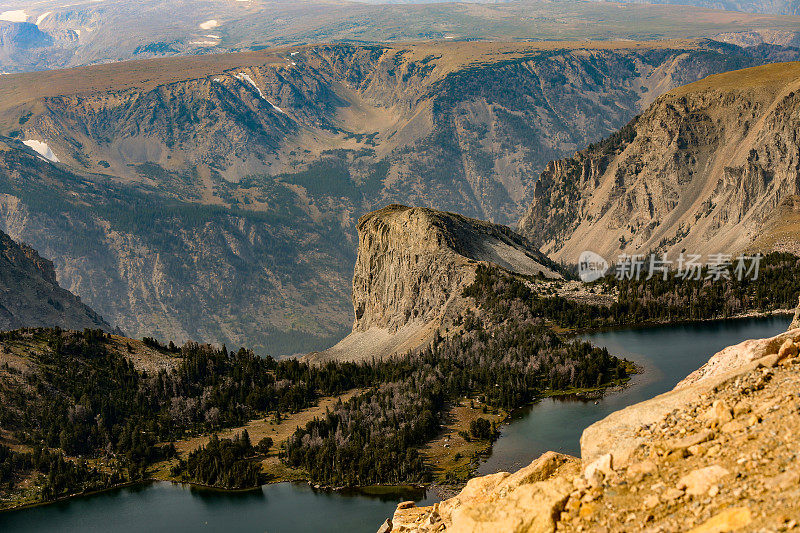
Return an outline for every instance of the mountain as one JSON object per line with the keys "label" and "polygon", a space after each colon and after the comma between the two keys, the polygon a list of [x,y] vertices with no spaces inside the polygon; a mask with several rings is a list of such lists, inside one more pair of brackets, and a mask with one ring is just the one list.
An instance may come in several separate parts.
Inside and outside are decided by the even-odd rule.
{"label": "mountain", "polygon": [[699,254],[732,253],[745,249],[757,238],[763,243],[770,238],[761,232],[786,197],[797,193],[800,185],[800,146],[796,134],[800,121],[800,63],[792,62],[765,66],[713,76],[675,90],[658,99],[647,110],[614,135],[566,159],[550,163],[537,184],[533,203],[519,224],[520,231],[556,260],[575,261],[583,250],[594,250],[608,259],[622,253],[668,252],[674,257],[682,251]]}
{"label": "mountain", "polygon": [[112,326],[74,295],[58,285],[52,262],[39,256],[35,250],[23,243],[17,243],[4,233],[0,231],[0,332],[26,327],[56,327],[81,330],[87,328],[112,331]]}
{"label": "mountain", "polygon": [[741,6],[708,2],[702,7],[577,1],[453,2],[444,7],[439,3],[404,3],[325,1],[189,0],[106,0],[102,1],[80,0],[66,4],[56,0],[6,0],[0,8],[0,64],[6,73],[61,68],[141,58],[207,54],[263,49],[268,47],[329,42],[376,43],[443,40],[470,41],[582,40],[712,38],[719,34],[768,30],[797,31],[800,21],[797,17],[737,14],[714,11],[706,7],[750,10],[759,12],[790,13],[798,3]]}
{"label": "mountain", "polygon": [[800,195],[789,195],[782,198],[778,206],[771,212],[766,214],[756,234],[755,240],[746,248],[750,252],[767,253],[771,251],[787,252],[796,255],[800,255]]}
{"label": "mountain", "polygon": [[0,76],[0,228],[53,260],[59,282],[133,337],[154,336],[179,342],[198,338],[278,355],[326,348],[348,334],[352,320],[349,288],[357,249],[357,216],[391,203],[418,205],[502,223],[514,222],[532,201],[536,178],[547,163],[614,132],[665,91],[718,72],[775,61],[800,59],[798,49],[764,45],[744,48],[709,41],[537,43],[411,43],[400,45],[321,45],[250,52],[135,61],[71,69]]}
{"label": "mountain", "polygon": [[475,305],[462,294],[464,288],[473,282],[478,264],[492,264],[519,275],[563,278],[556,266],[522,238],[506,227],[468,218],[456,214],[398,205],[391,205],[360,217],[358,225],[359,245],[353,281],[353,305],[355,316],[352,333],[335,346],[325,351],[311,354],[305,359],[319,363],[331,360],[368,360],[402,354],[426,345],[438,331],[442,333],[456,326]]}

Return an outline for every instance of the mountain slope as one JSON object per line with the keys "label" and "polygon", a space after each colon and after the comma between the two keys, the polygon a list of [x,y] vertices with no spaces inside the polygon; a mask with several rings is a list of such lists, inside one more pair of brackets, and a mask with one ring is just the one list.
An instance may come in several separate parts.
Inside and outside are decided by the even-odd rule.
{"label": "mountain slope", "polygon": [[[659,43],[423,44],[396,46],[321,46],[175,60],[156,60],[0,77],[0,134],[46,144],[60,161],[78,170],[107,174],[162,187],[182,198],[202,198],[205,203],[258,203],[258,194],[241,190],[259,185],[265,176],[280,177],[316,196],[329,191],[340,197],[359,197],[362,191],[385,203],[396,200],[452,210],[501,222],[511,222],[530,200],[532,177],[550,160],[611,133],[662,92],[713,73],[770,62],[800,58],[796,49],[767,46],[744,48],[709,42],[684,41]],[[321,174],[330,174],[324,185],[312,187]]]}
{"label": "mountain slope", "polygon": [[114,329],[105,320],[71,293],[58,285],[52,262],[40,257],[35,250],[24,244],[18,244],[4,233],[0,231],[0,330],[4,331],[26,327],[57,327],[81,330],[85,328],[110,330]]}
{"label": "mountain slope", "polygon": [[392,202],[419,205],[503,223],[515,221],[532,199],[536,177],[547,163],[616,130],[664,91],[716,72],[800,56],[799,50],[766,45],[746,48],[704,41],[669,42],[537,43],[413,43],[394,46],[325,45],[175,59],[158,59],[0,77],[0,135],[8,135],[0,159],[0,228],[52,258],[60,282],[134,337],[153,336],[180,342],[198,338],[280,354],[320,349],[343,337],[351,325],[349,286],[355,258],[357,216]]}
{"label": "mountain slope", "polygon": [[575,262],[582,250],[591,249],[610,259],[619,254],[661,250],[676,256],[682,250],[697,254],[734,253],[747,247],[757,235],[763,222],[785,197],[797,193],[800,182],[800,145],[796,133],[800,124],[800,63],[782,63],[714,76],[668,93],[616,134],[568,159],[552,162],[541,176],[531,207],[520,222],[520,230],[556,259]]}
{"label": "mountain slope", "polygon": [[556,266],[519,236],[505,227],[449,213],[397,205],[391,205],[361,217],[358,224],[359,246],[353,281],[353,305],[355,316],[352,334],[325,352],[310,354],[307,359],[314,362],[333,360],[369,360],[407,352],[428,343],[436,332],[443,332],[461,320],[464,313],[476,307],[461,291],[474,280],[478,264],[491,264],[521,275],[561,278]]}

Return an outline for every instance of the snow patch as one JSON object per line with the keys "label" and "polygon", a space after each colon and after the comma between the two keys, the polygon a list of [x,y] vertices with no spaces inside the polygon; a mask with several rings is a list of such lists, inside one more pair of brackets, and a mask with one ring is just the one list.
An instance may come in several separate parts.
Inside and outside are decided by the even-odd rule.
{"label": "snow patch", "polygon": [[46,142],[31,139],[23,141],[23,144],[29,147],[46,159],[52,162],[59,162],[59,160],[51,149]]}
{"label": "snow patch", "polygon": [[53,12],[49,11],[38,16],[38,17],[36,20],[36,24],[37,26],[48,16]]}
{"label": "snow patch", "polygon": [[198,41],[190,41],[189,43],[190,45],[209,46],[216,46],[218,43],[218,41],[200,40]]}
{"label": "snow patch", "polygon": [[215,28],[219,26],[219,22],[215,19],[211,19],[206,21],[199,24],[199,27],[204,30],[209,30]]}
{"label": "snow patch", "polygon": [[28,13],[24,10],[7,10],[0,13],[0,20],[12,22],[26,22],[28,18]]}
{"label": "snow patch", "polygon": [[243,73],[236,74],[235,78],[240,79],[239,80],[249,84],[256,89],[258,93],[260,98],[266,101],[276,111],[283,114],[286,114],[282,109],[276,106],[268,100],[266,98],[261,90],[247,73]]}
{"label": "snow patch", "polygon": [[206,38],[215,39],[220,39],[220,36],[211,34],[207,35],[205,35]]}
{"label": "snow patch", "polygon": [[292,56],[294,56],[298,54],[300,52],[296,51],[294,51],[289,54]]}

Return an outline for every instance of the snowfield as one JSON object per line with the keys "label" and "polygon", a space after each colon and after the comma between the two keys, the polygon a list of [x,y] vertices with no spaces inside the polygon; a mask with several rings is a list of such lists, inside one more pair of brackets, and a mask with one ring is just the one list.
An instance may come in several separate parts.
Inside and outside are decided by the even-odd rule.
{"label": "snowfield", "polygon": [[256,89],[258,93],[260,98],[269,103],[272,108],[279,113],[286,114],[282,109],[276,106],[268,100],[266,98],[261,90],[248,74],[241,72],[243,73],[236,74],[235,78],[240,79],[239,80],[249,84]]}
{"label": "snowfield", "polygon": [[26,22],[28,18],[28,13],[24,10],[7,10],[0,13],[0,20],[12,22]]}
{"label": "snowfield", "polygon": [[206,21],[199,24],[199,27],[204,30],[209,30],[215,28],[219,26],[219,22],[215,19],[211,19]]}
{"label": "snowfield", "polygon": [[38,16],[38,17],[36,20],[36,24],[37,26],[48,16],[53,12],[49,11]]}
{"label": "snowfield", "polygon": [[46,159],[52,162],[59,162],[59,160],[51,149],[46,142],[31,139],[23,141],[23,144],[29,147]]}

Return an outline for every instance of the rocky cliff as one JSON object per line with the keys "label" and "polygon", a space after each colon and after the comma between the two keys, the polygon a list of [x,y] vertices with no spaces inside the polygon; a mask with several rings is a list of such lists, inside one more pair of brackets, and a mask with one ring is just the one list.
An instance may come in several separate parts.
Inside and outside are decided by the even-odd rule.
{"label": "rocky cliff", "polygon": [[464,288],[473,281],[477,264],[490,264],[521,275],[562,278],[557,267],[524,239],[506,227],[450,213],[423,208],[391,205],[361,217],[358,224],[359,245],[353,280],[353,305],[355,316],[352,333],[331,349],[310,355],[308,359],[319,362],[331,359],[360,360],[406,352],[422,345],[437,331],[443,332],[462,316],[465,311],[475,307],[462,293]]}
{"label": "rocky cliff", "polygon": [[550,163],[536,184],[535,199],[518,228],[553,258],[573,262],[583,250],[593,250],[610,259],[621,253],[670,252],[675,258],[680,251],[699,254],[734,253],[748,247],[780,204],[800,187],[800,142],[796,136],[800,121],[800,63],[783,63],[715,76],[667,93],[616,134],[570,158]]}
{"label": "rocky cliff", "polygon": [[800,493],[800,471],[796,459],[800,421],[800,328],[770,339],[752,340],[725,349],[669,392],[617,412],[587,428],[581,439],[581,459],[548,452],[514,475],[503,472],[470,480],[460,495],[429,507],[418,508],[411,502],[403,503],[379,531],[426,532],[510,531],[519,532],[584,531],[690,531],[696,533],[735,531],[795,531],[800,523],[797,504]]}
{"label": "rocky cliff", "polygon": [[66,329],[81,330],[85,328],[112,330],[112,326],[74,295],[58,285],[52,262],[41,257],[35,250],[23,243],[17,243],[4,233],[0,231],[0,330],[4,331],[27,327],[60,327]]}

